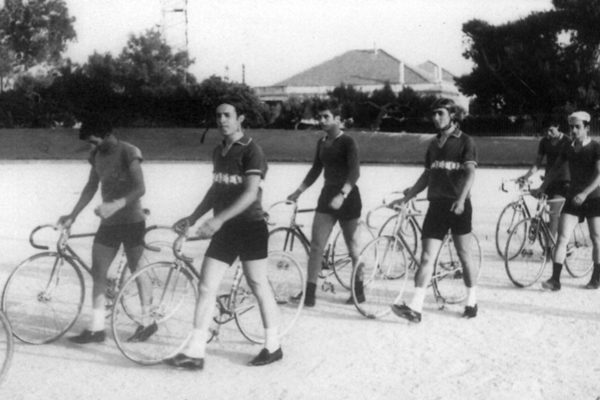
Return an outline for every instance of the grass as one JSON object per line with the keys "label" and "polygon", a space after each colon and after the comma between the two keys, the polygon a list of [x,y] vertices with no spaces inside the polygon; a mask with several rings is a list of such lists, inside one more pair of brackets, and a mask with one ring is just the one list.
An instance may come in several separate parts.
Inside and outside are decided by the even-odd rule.
{"label": "grass", "polygon": [[[115,131],[121,139],[132,143],[140,148],[146,160],[185,160],[210,161],[213,147],[222,139],[216,129],[208,132],[205,142],[201,144],[202,129],[170,128],[144,128],[142,129],[119,129]],[[72,159],[85,159],[89,148],[87,144],[78,140],[78,132],[71,129],[1,129],[0,134],[0,159],[8,160],[29,159],[41,160]],[[380,133],[360,131],[347,131],[358,143],[362,163],[380,163],[419,164],[423,163],[427,143],[433,138],[433,134]],[[260,143],[269,161],[296,162],[311,162],[314,156],[316,141],[324,134],[317,131],[258,130],[247,130],[246,133]],[[526,137],[473,137],[477,143],[479,166],[519,166],[528,165],[533,162],[537,148],[538,138]]]}

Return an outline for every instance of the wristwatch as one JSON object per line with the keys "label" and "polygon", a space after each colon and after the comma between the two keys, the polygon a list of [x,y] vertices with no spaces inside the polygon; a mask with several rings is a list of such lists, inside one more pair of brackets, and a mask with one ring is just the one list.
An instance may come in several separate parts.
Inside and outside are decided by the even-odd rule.
{"label": "wristwatch", "polygon": [[346,193],[342,190],[341,189],[339,193],[343,196],[344,200],[345,199],[347,198],[349,193]]}

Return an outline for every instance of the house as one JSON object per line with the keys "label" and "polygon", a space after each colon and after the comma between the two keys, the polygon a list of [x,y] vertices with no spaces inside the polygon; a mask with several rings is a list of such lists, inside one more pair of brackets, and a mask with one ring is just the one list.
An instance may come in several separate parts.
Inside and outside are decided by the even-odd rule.
{"label": "house", "polygon": [[368,93],[381,88],[387,81],[396,93],[408,86],[418,93],[452,98],[468,110],[468,98],[460,93],[454,82],[454,75],[431,60],[417,66],[411,66],[380,49],[372,50],[351,50],[271,86],[255,87],[254,90],[260,99],[271,104],[282,102],[293,96],[305,97],[324,96],[342,83]]}

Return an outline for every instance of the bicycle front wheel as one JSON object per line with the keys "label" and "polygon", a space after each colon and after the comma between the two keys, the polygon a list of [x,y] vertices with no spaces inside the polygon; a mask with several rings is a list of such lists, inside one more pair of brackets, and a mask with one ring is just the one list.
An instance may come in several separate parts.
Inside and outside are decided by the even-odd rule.
{"label": "bicycle front wheel", "polygon": [[[433,289],[437,299],[449,304],[454,304],[459,303],[465,300],[467,296],[467,290],[464,281],[464,263],[459,257],[455,247],[454,241],[451,235],[447,235],[443,242],[436,258],[432,280]],[[482,260],[482,254],[480,245],[477,236],[472,233],[467,237],[470,239],[469,244],[470,264],[472,267],[472,271],[476,271],[475,283],[481,274]]]}
{"label": "bicycle front wheel", "polygon": [[505,206],[498,218],[495,233],[495,241],[497,252],[501,257],[504,257],[504,252],[510,232],[518,222],[528,217],[524,209],[524,205],[517,201],[514,201]]}
{"label": "bicycle front wheel", "polygon": [[[332,269],[340,285],[347,290],[350,290],[352,274],[352,260],[341,228],[336,235],[332,247]],[[364,221],[359,221],[355,235],[355,238],[359,252],[375,237]]]}
{"label": "bicycle front wheel", "polygon": [[12,330],[8,319],[4,313],[0,311],[0,385],[6,377],[12,358],[14,350],[14,343]]}
{"label": "bicycle front wheel", "polygon": [[59,338],[72,327],[79,315],[83,305],[85,288],[82,273],[75,263],[69,258],[62,257],[56,252],[43,252],[35,255],[25,260],[12,271],[4,287],[2,298],[2,308],[11,324],[13,334],[21,341],[32,344],[42,344],[51,342]]}
{"label": "bicycle front wheel", "polygon": [[[112,316],[112,332],[117,346],[124,356],[137,363],[145,365],[155,364],[177,353],[187,341],[189,335],[193,328],[193,319],[197,295],[197,290],[194,279],[184,266],[174,262],[157,262],[140,269],[133,274],[125,283],[116,298]],[[156,323],[157,331],[144,341],[136,341],[132,340],[135,331],[141,326],[147,326]]]}
{"label": "bicycle front wheel", "polygon": [[504,255],[506,272],[512,283],[518,287],[527,287],[532,285],[539,280],[543,273],[545,266],[551,259],[551,252],[549,240],[542,231],[541,221],[536,218],[528,218],[521,221],[515,225],[510,234],[506,245]]}
{"label": "bicycle front wheel", "polygon": [[307,270],[309,254],[309,246],[297,232],[292,229],[284,227],[280,227],[269,232],[268,245],[269,251],[282,251],[287,253],[298,262],[303,269]]}
{"label": "bicycle front wheel", "polygon": [[576,278],[585,276],[593,269],[593,259],[592,257],[593,249],[587,221],[576,225],[572,236],[567,246],[567,250],[565,263],[565,267],[570,275]]}
{"label": "bicycle front wheel", "polygon": [[[267,259],[268,263],[267,276],[269,284],[274,296],[279,312],[279,335],[283,336],[289,332],[298,318],[304,303],[303,298],[299,301],[293,301],[293,297],[303,290],[305,283],[302,269],[296,260],[286,252],[278,251],[270,251]],[[232,307],[237,325],[243,336],[253,343],[264,343],[264,330],[258,302],[242,273],[239,279],[234,285],[231,293]]]}
{"label": "bicycle front wheel", "polygon": [[[369,243],[363,250],[353,271],[352,280],[352,296],[355,306],[361,314],[368,318],[381,318],[390,312],[390,307],[394,300],[401,298],[404,292],[408,278],[408,264],[403,243],[394,236],[380,236]],[[358,280],[363,282],[363,296],[356,292]]]}

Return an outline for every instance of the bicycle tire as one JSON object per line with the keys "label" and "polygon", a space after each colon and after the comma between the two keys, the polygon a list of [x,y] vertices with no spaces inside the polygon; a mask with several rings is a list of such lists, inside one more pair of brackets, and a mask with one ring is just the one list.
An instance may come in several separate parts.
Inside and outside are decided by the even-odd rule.
{"label": "bicycle tire", "polygon": [[306,243],[302,237],[293,229],[286,227],[279,227],[269,232],[268,247],[269,251],[283,251],[291,255],[300,265],[305,270],[307,270],[309,257],[309,243]]}
{"label": "bicycle tire", "polygon": [[566,259],[564,264],[567,271],[572,277],[577,278],[582,277],[590,273],[593,268],[593,246],[586,221],[576,225],[569,243],[567,249]]}
{"label": "bicycle tire", "polygon": [[[153,251],[145,249],[138,263],[138,267],[136,271],[146,266],[159,261],[166,261],[169,257],[174,259],[172,247],[172,243],[158,240],[146,244],[146,246],[156,249],[158,251]],[[111,317],[112,311],[114,307],[114,300],[122,287],[132,274],[132,273],[126,260],[125,264],[121,267],[121,271],[118,279],[114,282],[112,287],[107,288],[106,302],[107,312],[107,318]],[[123,309],[127,312],[126,304],[122,304]],[[135,317],[132,313],[131,317],[132,321]]]}
{"label": "bicycle tire", "polygon": [[[280,337],[285,335],[291,330],[299,316],[304,303],[303,298],[296,302],[293,297],[303,290],[305,283],[303,272],[298,262],[288,253],[281,251],[269,251],[267,276],[278,306],[280,316],[279,333]],[[243,336],[251,342],[260,344],[264,343],[264,331],[258,303],[242,273],[232,287],[231,298],[231,309],[234,313],[236,323]]]}
{"label": "bicycle tire", "polygon": [[[394,300],[402,298],[408,279],[408,263],[404,247],[400,240],[393,236],[384,235],[373,239],[362,251],[356,265],[353,269],[352,280],[352,296],[355,307],[365,317],[374,319],[383,317],[391,311],[390,307]],[[363,284],[364,300],[359,297],[359,293],[355,292],[357,280],[362,280]]]}
{"label": "bicycle tire", "polygon": [[[464,280],[463,262],[459,257],[455,247],[453,239],[451,235],[447,235],[443,241],[434,264],[434,270],[431,281],[436,299],[448,304],[454,304],[459,303],[465,300],[467,296],[467,289]],[[471,249],[470,253],[471,257],[471,262],[477,264],[477,280],[481,274],[482,264],[482,254],[479,240],[475,234],[471,233]]]}
{"label": "bicycle tire", "polygon": [[30,257],[15,267],[9,276],[3,290],[2,299],[2,308],[10,322],[14,336],[25,343],[36,344],[45,344],[56,340],[66,333],[73,325],[80,314],[84,302],[85,288],[83,275],[75,262],[70,257],[61,257],[57,252],[43,252]]}
{"label": "bicycle tire", "polygon": [[[340,229],[336,235],[332,245],[331,256],[331,267],[336,278],[342,287],[347,290],[350,290],[352,275],[352,260],[343,235],[343,231]],[[358,248],[361,249],[372,240],[375,238],[372,232],[364,221],[359,221],[355,236]]]}
{"label": "bicycle tire", "polygon": [[539,227],[540,223],[537,218],[527,218],[518,222],[511,231],[505,247],[505,269],[509,278],[514,285],[521,288],[530,286],[537,282],[542,275],[546,265],[550,258],[549,242],[546,236]]}
{"label": "bicycle tire", "polygon": [[402,235],[412,252],[416,255],[418,254],[419,246],[419,235],[420,229],[417,221],[413,218],[406,218],[394,233],[393,231],[396,224],[396,220],[400,217],[399,213],[388,218],[382,225],[378,232],[377,236],[385,236]]}
{"label": "bicycle tire", "polygon": [[[193,328],[193,317],[196,304],[197,293],[196,282],[186,267],[174,262],[156,262],[138,270],[125,282],[116,299],[112,315],[112,330],[114,339],[118,348],[125,357],[139,364],[150,365],[159,363],[163,360],[176,354],[186,343]],[[146,325],[152,321],[158,325],[157,331],[144,342],[133,342],[127,341],[144,321]],[[148,279],[152,286],[152,293],[150,297],[151,304],[143,308],[138,285],[138,279]]]}
{"label": "bicycle tire", "polygon": [[513,201],[504,207],[498,218],[495,230],[495,242],[497,253],[502,257],[504,257],[504,252],[507,240],[511,230],[520,220],[527,218],[527,215],[523,205],[522,205],[517,201]]}
{"label": "bicycle tire", "polygon": [[14,340],[12,331],[10,323],[8,319],[4,313],[0,311],[0,385],[5,380],[9,370],[11,363],[14,351]]}

